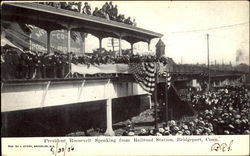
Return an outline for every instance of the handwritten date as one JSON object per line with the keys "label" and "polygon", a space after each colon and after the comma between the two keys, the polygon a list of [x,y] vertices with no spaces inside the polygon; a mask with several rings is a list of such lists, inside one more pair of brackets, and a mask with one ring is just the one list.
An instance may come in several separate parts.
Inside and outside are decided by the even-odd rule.
{"label": "handwritten date", "polygon": [[64,156],[65,154],[65,153],[69,152],[74,151],[75,147],[74,149],[74,146],[71,145],[70,147],[67,147],[67,143],[65,143],[64,147],[60,146],[59,147],[57,142],[56,145],[56,147],[51,147],[50,150],[52,153],[52,154],[56,156],[58,152],[59,155],[59,153],[63,153]]}

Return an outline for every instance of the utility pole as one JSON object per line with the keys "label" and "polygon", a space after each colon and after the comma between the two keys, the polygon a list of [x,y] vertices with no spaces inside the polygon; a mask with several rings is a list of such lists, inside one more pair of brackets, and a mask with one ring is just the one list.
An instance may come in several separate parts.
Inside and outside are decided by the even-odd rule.
{"label": "utility pole", "polygon": [[158,130],[158,111],[157,113],[158,109],[158,105],[157,107],[158,101],[157,94],[157,90],[158,76],[158,63],[155,63],[156,68],[155,77],[155,82],[154,97],[154,104],[155,118],[155,129]]}
{"label": "utility pole", "polygon": [[165,81],[166,81],[165,84],[165,122],[167,123],[169,119],[169,102],[168,97],[169,99],[168,94],[168,89],[170,86],[170,73],[169,72],[171,71],[167,71],[167,73]]}
{"label": "utility pole", "polygon": [[85,52],[86,47],[85,36],[82,38],[82,44],[83,50],[83,54],[85,54],[86,50]]}
{"label": "utility pole", "polygon": [[210,70],[209,57],[209,34],[207,34],[207,57],[208,71],[208,91],[210,91]]}

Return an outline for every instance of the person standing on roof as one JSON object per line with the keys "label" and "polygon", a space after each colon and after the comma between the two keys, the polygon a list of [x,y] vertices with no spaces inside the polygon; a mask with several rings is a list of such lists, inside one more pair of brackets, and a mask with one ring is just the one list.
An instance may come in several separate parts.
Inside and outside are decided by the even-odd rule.
{"label": "person standing on roof", "polygon": [[109,9],[109,5],[107,1],[102,7],[102,9],[106,14],[108,9]]}
{"label": "person standing on roof", "polygon": [[113,9],[113,5],[112,2],[109,2],[107,6],[107,15],[108,13],[110,20],[112,15],[111,10]]}
{"label": "person standing on roof", "polygon": [[132,23],[134,23],[132,25],[136,27],[137,25],[136,21],[135,20],[134,18]]}
{"label": "person standing on roof", "polygon": [[110,10],[114,8],[114,7],[112,3],[112,1],[110,1],[109,4],[109,8]]}
{"label": "person standing on roof", "polygon": [[78,2],[77,5],[78,8],[77,9],[79,13],[81,13],[82,3],[83,2]]}
{"label": "person standing on roof", "polygon": [[82,10],[83,15],[84,14],[91,15],[91,9],[90,5],[86,2],[85,1],[84,6]]}
{"label": "person standing on roof", "polygon": [[112,5],[112,8],[110,10],[110,19],[112,20],[116,20],[117,19],[118,11],[117,6],[116,4],[114,8]]}

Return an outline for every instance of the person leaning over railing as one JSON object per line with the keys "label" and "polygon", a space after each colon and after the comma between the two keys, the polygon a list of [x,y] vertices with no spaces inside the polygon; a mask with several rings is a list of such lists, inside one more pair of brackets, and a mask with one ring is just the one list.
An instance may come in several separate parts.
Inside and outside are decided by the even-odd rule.
{"label": "person leaning over railing", "polygon": [[53,78],[54,76],[54,60],[53,56],[50,56],[50,55],[46,57],[46,64],[47,62],[46,67],[47,65],[46,72],[47,78]]}
{"label": "person leaning over railing", "polygon": [[102,10],[106,13],[108,12],[109,6],[108,2],[104,2],[106,3],[102,6]]}
{"label": "person leaning over railing", "polygon": [[13,51],[12,54],[12,61],[13,65],[12,69],[13,67],[12,71],[13,73],[12,74],[14,78],[19,78],[20,76],[20,58],[18,54],[16,53],[18,52]]}
{"label": "person leaning over railing", "polygon": [[[52,78],[62,78],[66,76],[69,72],[69,56],[72,56],[71,63],[78,64],[84,64],[90,66],[90,64],[95,65],[109,64],[120,63],[126,64],[133,63],[152,62],[156,62],[157,60],[155,56],[126,55],[114,57],[111,53],[104,53],[100,54],[96,53],[90,57],[85,55],[83,56],[78,56],[78,57],[74,54],[70,53],[70,55],[63,54],[59,52],[55,52],[54,54],[47,54],[39,52],[30,52],[26,51],[20,54],[20,57],[16,52],[9,51],[1,53],[3,58],[2,65],[2,69],[4,72],[3,79],[13,79],[17,78],[24,79],[29,79]],[[167,64],[166,58],[161,58],[158,60],[164,64]]]}
{"label": "person leaning over railing", "polygon": [[27,55],[27,59],[28,71],[28,79],[34,78],[33,77],[33,75],[35,71],[35,64],[33,56],[31,53],[27,52],[26,55]]}
{"label": "person leaning over railing", "polygon": [[113,6],[112,2],[109,2],[107,6],[107,15],[108,13],[110,17],[110,13],[113,8]]}
{"label": "person leaning over railing", "polygon": [[28,55],[27,57],[26,53],[21,53],[20,58],[20,78],[22,79],[26,79],[28,74],[27,75],[28,71]]}
{"label": "person leaning over railing", "polygon": [[37,55],[41,55],[37,52],[34,54],[34,58],[35,70],[33,74],[33,77],[31,78],[36,78],[40,79],[41,77],[40,66],[39,68],[40,63],[39,56]]}
{"label": "person leaning over railing", "polygon": [[45,56],[47,55],[40,52],[38,56],[38,66],[39,70],[38,70],[40,73],[41,74],[39,78],[46,78],[47,77],[46,74],[46,67]]}
{"label": "person leaning over railing", "polygon": [[118,12],[117,6],[116,4],[114,8],[112,4],[112,8],[111,6],[110,9],[109,8],[108,13],[110,17],[110,19],[116,21],[117,20]]}

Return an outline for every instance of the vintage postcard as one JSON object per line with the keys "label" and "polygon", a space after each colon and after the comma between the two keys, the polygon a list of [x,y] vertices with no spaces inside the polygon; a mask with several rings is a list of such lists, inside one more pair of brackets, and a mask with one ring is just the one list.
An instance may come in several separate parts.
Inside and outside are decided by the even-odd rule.
{"label": "vintage postcard", "polygon": [[94,155],[249,155],[250,72],[249,43],[249,1],[243,1],[15,1],[2,1],[1,6],[1,126],[2,156],[71,156]]}

